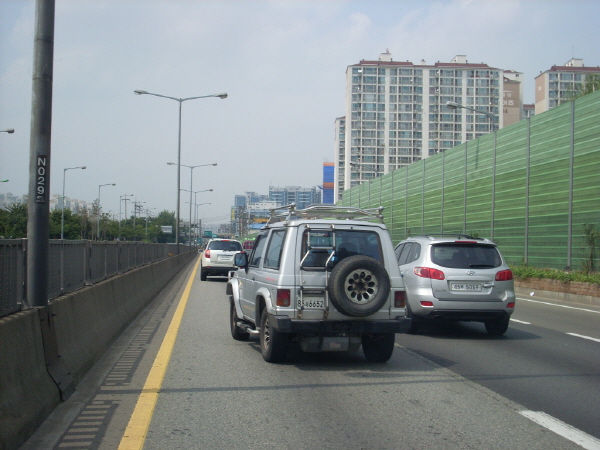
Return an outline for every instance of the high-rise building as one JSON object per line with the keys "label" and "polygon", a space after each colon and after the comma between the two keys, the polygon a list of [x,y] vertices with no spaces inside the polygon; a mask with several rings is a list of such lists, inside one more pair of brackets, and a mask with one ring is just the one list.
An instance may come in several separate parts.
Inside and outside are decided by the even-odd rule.
{"label": "high-rise building", "polygon": [[539,74],[535,80],[535,114],[539,114],[555,107],[563,102],[571,100],[573,95],[577,91],[577,87],[585,81],[587,75],[594,74],[600,74],[600,67],[585,67],[582,59],[573,58],[562,66],[553,66],[548,70]]}
{"label": "high-rise building", "polygon": [[[375,61],[363,60],[346,68],[346,116],[336,119],[335,160],[336,165],[335,200],[340,200],[343,190],[473,139],[521,119],[522,105],[521,73],[491,67],[483,63],[469,63],[464,55],[457,55],[451,62],[428,65],[422,60],[420,64],[393,61],[390,52],[385,52]],[[446,106],[447,101],[467,107],[451,109]],[[467,108],[484,111],[480,114]]]}
{"label": "high-rise building", "polygon": [[303,209],[312,204],[317,204],[321,203],[321,193],[319,189],[315,187],[309,188],[304,188],[297,186],[291,186],[281,187],[269,186],[269,201],[275,202],[281,206],[293,203],[295,203],[298,209]]}
{"label": "high-rise building", "polygon": [[323,165],[323,181],[322,204],[334,204],[334,176],[335,164],[331,162],[324,162]]}
{"label": "high-rise building", "polygon": [[345,135],[346,131],[345,129],[346,117],[340,117],[335,119],[335,137],[334,180],[334,203],[340,199],[341,199],[341,193],[344,189],[346,160],[345,153]]}

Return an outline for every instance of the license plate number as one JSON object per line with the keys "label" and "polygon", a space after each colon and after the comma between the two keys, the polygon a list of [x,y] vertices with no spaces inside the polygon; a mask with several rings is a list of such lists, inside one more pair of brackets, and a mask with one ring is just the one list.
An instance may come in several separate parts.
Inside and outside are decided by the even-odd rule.
{"label": "license plate number", "polygon": [[325,305],[324,304],[324,299],[305,298],[303,299],[298,299],[298,308],[300,308],[304,307],[305,309],[309,308],[318,309],[323,309]]}
{"label": "license plate number", "polygon": [[466,284],[452,283],[451,286],[451,290],[454,291],[462,291],[479,292],[483,289],[481,284]]}
{"label": "license plate number", "polygon": [[219,255],[219,260],[223,261],[227,261],[232,260],[232,255]]}

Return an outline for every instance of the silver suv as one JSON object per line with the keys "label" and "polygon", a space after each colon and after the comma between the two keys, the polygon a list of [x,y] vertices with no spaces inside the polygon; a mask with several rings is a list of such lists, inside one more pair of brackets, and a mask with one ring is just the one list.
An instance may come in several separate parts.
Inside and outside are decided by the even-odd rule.
{"label": "silver suv", "polygon": [[200,276],[202,281],[206,281],[208,276],[227,276],[229,272],[236,269],[234,265],[234,256],[242,251],[242,246],[240,242],[236,240],[222,239],[211,239],[208,243],[205,249],[202,253],[200,268]]}
{"label": "silver suv", "polygon": [[370,362],[385,362],[392,356],[396,333],[407,332],[411,322],[406,316],[404,288],[388,231],[382,222],[381,209],[373,210],[317,205],[298,211],[293,205],[271,210],[272,217],[256,238],[251,254],[242,253],[235,256],[235,262],[239,270],[230,274],[226,292],[230,298],[230,325],[232,337],[236,340],[247,340],[250,335],[258,335],[263,358],[268,362],[279,362],[285,359],[289,343],[294,342],[305,352],[340,351],[358,351],[361,345],[365,356]]}
{"label": "silver suv", "polygon": [[455,234],[431,234],[421,236],[411,237],[399,243],[394,249],[406,288],[408,316],[413,319],[408,333],[415,334],[422,322],[428,319],[458,321],[476,321],[483,322],[488,333],[497,336],[504,334],[508,328],[510,316],[514,310],[515,302],[513,275],[494,243],[490,240]]}

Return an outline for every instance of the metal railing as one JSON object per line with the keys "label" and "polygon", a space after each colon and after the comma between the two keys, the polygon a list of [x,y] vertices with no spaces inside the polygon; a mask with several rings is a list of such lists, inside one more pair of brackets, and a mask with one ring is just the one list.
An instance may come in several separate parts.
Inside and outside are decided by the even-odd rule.
{"label": "metal railing", "polygon": [[[176,245],[124,241],[50,240],[48,272],[48,300],[139,267],[162,260],[177,253]],[[26,298],[27,254],[27,239],[0,239],[0,317],[22,310]],[[197,249],[179,245],[180,253]]]}

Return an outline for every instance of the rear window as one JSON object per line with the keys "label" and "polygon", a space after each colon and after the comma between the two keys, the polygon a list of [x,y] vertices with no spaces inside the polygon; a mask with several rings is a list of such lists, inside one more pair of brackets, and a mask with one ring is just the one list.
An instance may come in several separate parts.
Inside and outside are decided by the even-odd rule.
{"label": "rear window", "polygon": [[303,238],[301,257],[304,260],[303,267],[323,267],[331,254],[335,250],[336,262],[347,257],[357,255],[364,255],[372,257],[383,263],[382,249],[379,236],[376,232],[367,231],[343,230],[322,230],[313,229],[305,231]]}
{"label": "rear window", "polygon": [[241,244],[237,241],[228,241],[224,240],[222,241],[213,241],[209,243],[208,248],[210,250],[233,251],[241,251],[242,249]]}
{"label": "rear window", "polygon": [[452,243],[448,244],[441,244],[433,245],[431,249],[431,259],[433,263],[441,267],[466,269],[471,268],[496,268],[502,265],[502,260],[496,247],[488,245],[472,244],[461,244]]}

